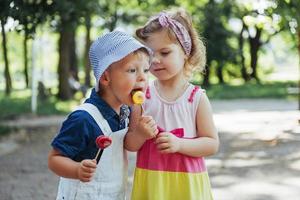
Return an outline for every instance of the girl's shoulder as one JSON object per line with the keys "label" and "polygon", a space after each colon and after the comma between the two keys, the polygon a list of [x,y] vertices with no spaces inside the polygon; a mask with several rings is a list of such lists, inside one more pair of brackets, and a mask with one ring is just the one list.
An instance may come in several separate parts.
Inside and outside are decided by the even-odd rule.
{"label": "girl's shoulder", "polygon": [[202,96],[203,92],[204,94],[205,92],[204,88],[203,90],[201,86],[193,84],[194,83],[190,83],[190,84],[187,90],[188,90],[187,92],[188,98],[188,102],[192,102],[191,103],[196,100],[197,101],[199,101],[201,96]]}
{"label": "girl's shoulder", "polygon": [[[206,91],[207,90],[203,89],[201,85],[199,85],[189,82],[191,83],[189,83],[192,88],[198,91],[201,93]],[[196,88],[197,89],[195,89],[195,88]]]}

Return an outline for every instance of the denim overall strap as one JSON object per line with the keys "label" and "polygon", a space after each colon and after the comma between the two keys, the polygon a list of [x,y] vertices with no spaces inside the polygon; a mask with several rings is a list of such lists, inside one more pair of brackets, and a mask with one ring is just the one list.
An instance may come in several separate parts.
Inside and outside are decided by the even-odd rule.
{"label": "denim overall strap", "polygon": [[90,114],[101,129],[104,134],[104,135],[108,135],[112,133],[112,131],[108,123],[104,118],[100,112],[97,108],[97,107],[90,103],[84,103],[77,107],[76,110],[83,110],[89,113]]}

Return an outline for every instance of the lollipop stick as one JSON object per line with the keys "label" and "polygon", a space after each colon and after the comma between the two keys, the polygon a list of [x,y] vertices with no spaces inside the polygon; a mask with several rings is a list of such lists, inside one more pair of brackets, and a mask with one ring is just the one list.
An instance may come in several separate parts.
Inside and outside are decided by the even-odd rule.
{"label": "lollipop stick", "polygon": [[141,115],[145,114],[144,113],[144,109],[142,103],[141,105]]}
{"label": "lollipop stick", "polygon": [[96,160],[97,165],[98,164],[101,157],[103,153],[103,150],[105,149],[101,149],[99,148],[95,158]]}

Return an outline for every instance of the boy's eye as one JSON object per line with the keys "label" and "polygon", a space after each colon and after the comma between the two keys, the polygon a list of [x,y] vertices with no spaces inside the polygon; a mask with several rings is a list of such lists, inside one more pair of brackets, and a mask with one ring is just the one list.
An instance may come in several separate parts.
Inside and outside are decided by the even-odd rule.
{"label": "boy's eye", "polygon": [[147,73],[151,70],[148,68],[146,69],[144,69],[144,73]]}
{"label": "boy's eye", "polygon": [[136,71],[136,69],[134,68],[130,68],[132,69],[128,69],[127,72],[131,73],[135,73]]}

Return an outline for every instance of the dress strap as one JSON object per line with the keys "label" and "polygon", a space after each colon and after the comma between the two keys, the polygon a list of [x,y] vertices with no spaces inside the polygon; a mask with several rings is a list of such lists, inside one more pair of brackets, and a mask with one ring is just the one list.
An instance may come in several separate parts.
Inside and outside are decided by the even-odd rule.
{"label": "dress strap", "polygon": [[189,102],[192,103],[194,99],[194,97],[196,93],[200,88],[199,86],[194,86],[194,88],[191,93],[188,99]]}
{"label": "dress strap", "polygon": [[151,98],[150,90],[149,85],[146,90],[146,98],[149,99]]}

